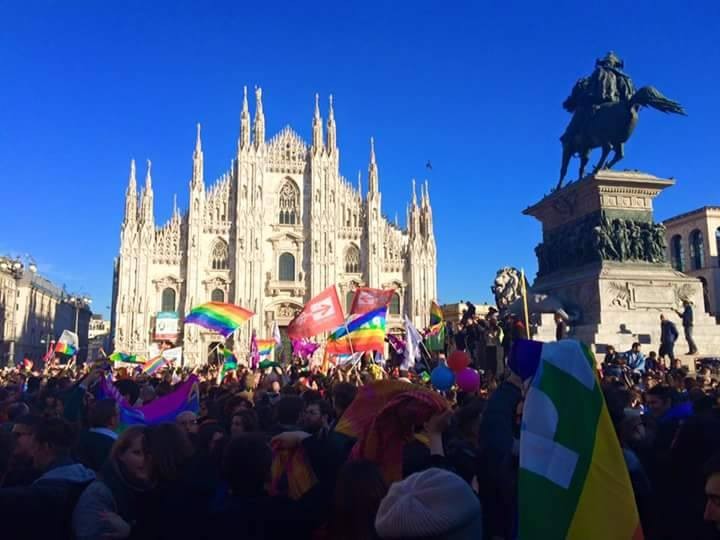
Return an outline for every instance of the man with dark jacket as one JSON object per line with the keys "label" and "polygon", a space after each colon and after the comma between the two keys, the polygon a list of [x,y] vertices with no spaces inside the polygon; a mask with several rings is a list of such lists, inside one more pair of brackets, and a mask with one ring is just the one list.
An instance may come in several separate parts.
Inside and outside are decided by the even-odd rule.
{"label": "man with dark jacket", "polygon": [[676,310],[676,312],[682,319],[682,323],[684,331],[684,335],[688,345],[689,349],[687,354],[692,355],[697,354],[698,351],[692,335],[694,323],[694,316],[692,307],[688,299],[683,301],[684,310],[681,312]]}
{"label": "man with dark jacket", "polygon": [[70,459],[70,451],[74,442],[74,431],[71,425],[64,420],[57,418],[48,418],[41,421],[32,437],[31,446],[33,465],[42,472],[41,476],[29,485],[11,488],[0,489],[0,523],[3,523],[3,538],[54,538],[58,539],[71,538],[71,518],[73,509],[81,493],[89,483],[95,479],[94,472]]}
{"label": "man with dark jacket", "polygon": [[115,399],[103,399],[95,402],[89,413],[89,418],[90,429],[83,431],[80,435],[74,454],[77,460],[87,467],[97,472],[101,469],[108,457],[117,435],[114,431],[119,421],[119,413]]}
{"label": "man with dark jacket", "polygon": [[675,367],[674,346],[675,343],[678,338],[679,334],[675,325],[673,322],[667,319],[661,314],[660,316],[661,324],[659,356],[661,360],[667,355],[670,359],[670,368]]}

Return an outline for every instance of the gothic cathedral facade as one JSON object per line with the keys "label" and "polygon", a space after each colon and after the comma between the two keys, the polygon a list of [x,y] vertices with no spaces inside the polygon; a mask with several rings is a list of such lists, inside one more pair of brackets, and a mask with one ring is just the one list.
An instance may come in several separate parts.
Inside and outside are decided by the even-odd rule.
{"label": "gothic cathedral facade", "polygon": [[357,188],[340,175],[336,128],[332,99],[324,126],[316,96],[310,147],[289,126],[267,141],[261,91],[258,87],[252,126],[245,90],[237,152],[230,169],[213,185],[206,189],[199,124],[194,152],[188,210],[182,214],[176,208],[166,224],[155,226],[151,167],[148,161],[145,185],[138,196],[134,161],[131,165],[122,226],[119,257],[115,260],[112,313],[114,350],[143,355],[157,338],[156,317],[176,313],[179,325],[175,342],[182,347],[186,366],[205,362],[219,336],[193,325],[182,326],[182,318],[193,306],[212,300],[230,302],[255,311],[255,316],[234,335],[236,352],[247,351],[252,328],[259,337],[269,337],[275,322],[283,329],[307,300],[334,283],[347,310],[355,287],[394,288],[396,292],[388,312],[388,331],[402,331],[404,313],[419,327],[427,326],[430,301],[437,298],[435,237],[427,182],[422,186],[419,204],[413,179],[412,200],[407,210],[407,229],[402,229],[382,215],[378,168],[372,138],[365,198],[359,177]]}

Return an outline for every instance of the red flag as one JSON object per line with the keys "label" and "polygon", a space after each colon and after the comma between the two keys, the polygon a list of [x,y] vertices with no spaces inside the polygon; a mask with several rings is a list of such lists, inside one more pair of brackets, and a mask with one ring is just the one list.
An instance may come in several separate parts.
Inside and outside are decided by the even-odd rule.
{"label": "red flag", "polygon": [[332,285],[306,303],[302,311],[290,322],[287,332],[288,336],[292,339],[308,338],[316,335],[324,331],[333,330],[344,323],[344,317],[342,308],[334,285]]}
{"label": "red flag", "polygon": [[362,314],[385,307],[389,304],[395,291],[394,289],[377,289],[360,287],[355,290],[355,292],[350,310],[350,314]]}

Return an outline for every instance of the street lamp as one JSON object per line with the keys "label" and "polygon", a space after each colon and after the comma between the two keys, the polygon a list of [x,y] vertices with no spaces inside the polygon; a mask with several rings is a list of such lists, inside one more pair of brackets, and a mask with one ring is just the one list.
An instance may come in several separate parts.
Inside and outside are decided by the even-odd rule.
{"label": "street lamp", "polygon": [[68,303],[72,305],[75,309],[75,320],[74,331],[76,335],[78,333],[79,313],[80,309],[88,307],[93,302],[90,298],[86,296],[72,296],[67,299]]}

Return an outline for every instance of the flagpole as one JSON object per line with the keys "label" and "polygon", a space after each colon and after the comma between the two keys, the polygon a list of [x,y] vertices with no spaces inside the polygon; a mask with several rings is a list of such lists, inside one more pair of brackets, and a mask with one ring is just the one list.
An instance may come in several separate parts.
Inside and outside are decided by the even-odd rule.
{"label": "flagpole", "polygon": [[530,339],[530,333],[529,318],[527,296],[526,283],[524,269],[521,269],[521,282],[523,302],[524,317],[526,334],[527,339]]}

